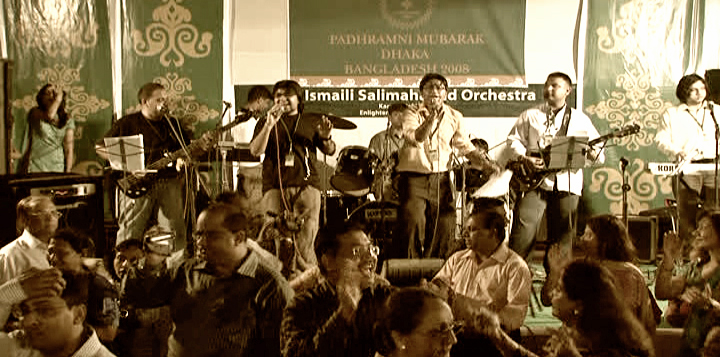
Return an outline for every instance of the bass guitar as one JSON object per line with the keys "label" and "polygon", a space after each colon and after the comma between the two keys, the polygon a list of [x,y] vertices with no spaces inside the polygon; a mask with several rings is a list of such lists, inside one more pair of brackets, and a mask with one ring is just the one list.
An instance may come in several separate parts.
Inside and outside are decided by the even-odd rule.
{"label": "bass guitar", "polygon": [[[150,173],[140,176],[129,173],[122,178],[117,180],[117,186],[125,195],[133,199],[141,197],[147,193],[156,179],[156,173]],[[185,149],[180,149],[171,153],[147,166],[146,169],[151,170],[158,170],[163,169],[171,165],[178,159],[190,159],[202,155],[205,151],[200,146],[198,141],[194,141],[187,145]],[[218,140],[220,134],[243,122],[244,118],[237,116],[233,121],[226,125],[216,129],[210,130],[214,138],[212,143],[213,147]]]}
{"label": "bass guitar", "polygon": [[[550,175],[562,171],[561,169],[538,169],[531,163],[525,160],[519,158],[508,162],[506,168],[513,172],[512,178],[510,184],[513,189],[519,192],[524,192],[531,191],[539,187],[542,182]],[[588,146],[592,146],[601,142],[614,138],[621,138],[625,136],[636,134],[641,130],[639,124],[630,124],[614,130],[605,135],[599,137],[588,142]],[[546,148],[543,152],[548,153],[550,148]]]}

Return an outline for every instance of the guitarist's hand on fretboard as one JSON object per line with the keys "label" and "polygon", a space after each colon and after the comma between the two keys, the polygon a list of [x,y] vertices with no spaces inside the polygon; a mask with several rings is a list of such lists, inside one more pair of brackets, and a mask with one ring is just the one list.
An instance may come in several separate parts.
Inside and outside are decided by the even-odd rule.
{"label": "guitarist's hand on fretboard", "polygon": [[529,156],[521,156],[517,159],[521,160],[529,167],[540,170],[545,168],[544,161],[540,158]]}

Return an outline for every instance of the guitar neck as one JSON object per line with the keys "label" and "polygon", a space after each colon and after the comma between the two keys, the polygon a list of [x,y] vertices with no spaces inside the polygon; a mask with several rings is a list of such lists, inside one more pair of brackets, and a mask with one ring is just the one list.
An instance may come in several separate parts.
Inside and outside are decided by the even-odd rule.
{"label": "guitar neck", "polygon": [[[168,166],[179,158],[187,159],[199,156],[206,151],[200,147],[200,141],[193,141],[183,149],[182,148],[171,153],[147,166],[146,168],[152,170],[158,170]],[[217,142],[220,134],[241,123],[237,120],[236,120],[222,127],[208,131],[213,137],[213,143]]]}

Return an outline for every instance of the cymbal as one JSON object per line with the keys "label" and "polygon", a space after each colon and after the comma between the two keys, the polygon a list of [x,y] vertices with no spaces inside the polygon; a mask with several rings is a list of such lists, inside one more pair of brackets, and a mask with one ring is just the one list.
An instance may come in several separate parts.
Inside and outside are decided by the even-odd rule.
{"label": "cymbal", "polygon": [[332,123],[334,129],[349,130],[357,128],[356,124],[346,119],[330,114],[319,113],[311,112],[306,112],[301,115],[313,121],[321,121],[323,116],[326,116]]}

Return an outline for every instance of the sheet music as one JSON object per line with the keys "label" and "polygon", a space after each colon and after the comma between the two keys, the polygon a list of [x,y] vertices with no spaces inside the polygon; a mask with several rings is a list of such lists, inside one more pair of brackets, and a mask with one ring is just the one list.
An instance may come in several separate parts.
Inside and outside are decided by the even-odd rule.
{"label": "sheet music", "polygon": [[112,137],[104,138],[105,147],[107,151],[110,165],[113,170],[117,170],[131,172],[145,171],[144,154],[143,138],[142,134],[130,136]]}
{"label": "sheet music", "polygon": [[553,138],[553,139],[550,151],[550,159],[547,165],[547,169],[558,169],[562,170],[567,169],[580,169],[584,167],[586,163],[584,150],[588,145],[588,136],[563,136]]}

